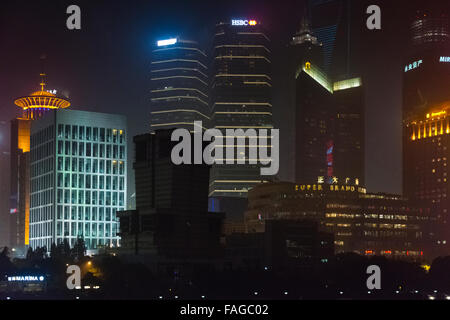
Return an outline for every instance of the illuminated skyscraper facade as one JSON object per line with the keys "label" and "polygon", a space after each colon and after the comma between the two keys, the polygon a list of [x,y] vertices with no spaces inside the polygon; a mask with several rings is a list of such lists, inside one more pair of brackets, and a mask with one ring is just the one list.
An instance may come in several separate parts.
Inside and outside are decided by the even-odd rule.
{"label": "illuminated skyscraper facade", "polygon": [[52,243],[62,243],[66,238],[72,247],[77,239],[82,236],[88,249],[93,250],[103,247],[115,247],[119,245],[117,211],[126,209],[127,175],[127,129],[126,118],[120,115],[68,110],[59,110],[34,122],[31,127],[30,192],[30,246],[33,248],[45,246],[49,249]]}
{"label": "illuminated skyscraper facade", "polygon": [[151,131],[162,129],[185,128],[193,132],[194,121],[201,121],[204,128],[209,127],[210,115],[208,103],[208,80],[207,59],[206,55],[197,42],[178,38],[159,40],[152,52],[151,71]]}
{"label": "illuminated skyscraper facade", "polygon": [[22,109],[22,117],[11,120],[10,169],[10,241],[9,245],[13,247],[23,248],[29,245],[30,194],[30,174],[29,169],[30,135],[31,123],[45,114],[53,110],[64,109],[70,106],[70,102],[66,99],[58,96],[54,93],[44,90],[46,84],[44,80],[45,74],[41,74],[42,80],[40,84],[41,90],[34,92],[29,95],[15,99],[14,104]]}
{"label": "illuminated skyscraper facade", "polygon": [[10,190],[9,192],[10,184],[6,182],[10,180],[10,153],[7,147],[8,133],[9,130],[7,121],[0,121],[0,181],[4,182],[0,184],[0,247],[4,246],[9,245],[9,239],[10,221],[9,217],[10,213],[10,207],[9,202]]}
{"label": "illuminated skyscraper facade", "polygon": [[[216,25],[212,51],[211,90],[211,103],[213,127],[222,131],[224,136],[226,129],[272,129],[272,113],[271,90],[272,85],[271,72],[271,60],[270,41],[260,21],[254,20],[236,19],[228,22],[221,22]],[[210,184],[210,196],[217,197],[237,197],[246,198],[248,190],[267,178],[260,175],[260,165],[229,165],[214,165],[211,171]],[[246,149],[244,156],[248,159],[248,147]]]}
{"label": "illuminated skyscraper facade", "polygon": [[409,54],[402,68],[403,74],[403,193],[410,198],[430,202],[433,208],[432,215],[433,222],[430,227],[427,237],[434,250],[434,255],[446,254],[450,253],[450,203],[448,199],[450,186],[447,176],[447,166],[449,157],[450,141],[448,137],[449,133],[450,92],[447,87],[450,82],[450,39],[449,16],[438,7],[433,7],[423,11],[418,11],[410,26],[411,37]]}

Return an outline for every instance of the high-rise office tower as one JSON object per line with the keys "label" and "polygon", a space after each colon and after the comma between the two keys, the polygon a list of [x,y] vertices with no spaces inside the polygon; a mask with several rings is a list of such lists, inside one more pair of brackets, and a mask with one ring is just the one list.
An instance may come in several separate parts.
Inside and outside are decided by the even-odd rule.
{"label": "high-rise office tower", "polygon": [[201,121],[204,128],[209,127],[210,115],[208,101],[208,80],[207,59],[206,55],[197,42],[178,38],[172,38],[158,41],[152,53],[151,70],[151,130],[178,128],[185,128],[191,131],[194,130],[194,121]]}
{"label": "high-rise office tower", "polygon": [[431,202],[434,208],[433,213],[433,222],[428,234],[428,238],[433,246],[435,255],[450,253],[450,205],[449,198],[450,186],[447,175],[448,160],[450,156],[449,119],[450,92],[447,87],[450,82],[450,26],[448,13],[438,6],[433,6],[417,12],[410,26],[411,36],[411,41],[409,53],[403,67],[403,193],[410,198]]}
{"label": "high-rise office tower", "polygon": [[327,144],[330,140],[330,118],[333,110],[332,91],[332,86],[331,82],[321,70],[307,61],[296,77],[296,83],[295,136],[295,181],[303,183],[312,183],[316,182],[318,176],[326,177],[327,173]]}
{"label": "high-rise office tower", "polygon": [[59,110],[33,122],[31,127],[30,186],[30,246],[33,248],[45,246],[49,249],[52,243],[62,243],[66,238],[72,247],[79,236],[83,238],[88,250],[94,250],[103,247],[115,247],[119,245],[117,211],[126,209],[127,175],[127,125],[125,116],[101,113],[67,110]]}
{"label": "high-rise office tower", "polygon": [[9,235],[10,223],[9,216],[10,212],[9,199],[10,192],[9,191],[10,185],[6,182],[10,181],[10,155],[7,143],[8,139],[8,133],[9,129],[7,121],[0,121],[0,181],[2,182],[0,185],[0,247],[9,245]]}
{"label": "high-rise office tower", "polygon": [[438,8],[433,8],[432,10],[418,11],[410,26],[410,36],[411,38],[407,56],[403,66],[403,116],[406,117],[418,110],[423,111],[428,106],[448,100],[450,96],[447,85],[450,80],[450,63],[448,58],[450,55],[450,21],[449,16]]}
{"label": "high-rise office tower", "polygon": [[[268,129],[272,128],[272,114],[271,91],[272,84],[271,73],[271,60],[270,41],[260,21],[247,19],[234,19],[227,22],[221,22],[216,25],[212,51],[211,90],[211,102],[213,127],[222,131],[226,137],[226,129]],[[233,198],[237,201],[236,197],[246,198],[248,190],[267,178],[260,175],[260,165],[229,165],[214,165],[211,170],[210,187],[210,196]],[[248,148],[246,148],[244,156],[248,159]]]}
{"label": "high-rise office tower", "polygon": [[41,74],[42,78],[40,90],[23,97],[18,98],[13,102],[23,110],[22,117],[11,120],[10,169],[10,175],[11,179],[10,188],[10,246],[15,247],[23,248],[29,244],[30,195],[30,174],[29,170],[30,134],[31,123],[50,111],[70,107],[70,102],[65,98],[59,97],[55,94],[44,90],[46,84],[44,80],[45,74]]}
{"label": "high-rise office tower", "polygon": [[364,140],[364,99],[362,83],[360,78],[355,78],[334,82],[318,67],[307,61],[296,75],[296,112],[295,119],[296,137],[295,178],[298,183],[314,183],[318,180],[337,183],[341,181],[347,183],[364,184],[365,168],[364,163],[365,159]]}
{"label": "high-rise office tower", "polygon": [[[335,176],[355,182],[365,186],[365,104],[364,87],[360,78],[351,78],[345,80],[337,81],[333,83],[334,110],[332,114],[331,125],[332,134],[327,151],[327,157],[330,158],[330,150],[333,164],[332,169]],[[331,169],[327,159],[327,170]],[[327,174],[329,177],[334,175]]]}
{"label": "high-rise office tower", "polygon": [[[314,34],[311,29],[310,23],[309,12],[306,6],[304,6],[299,29],[292,38],[288,49],[289,57],[289,63],[285,65],[287,68],[284,73],[286,85],[288,89],[289,107],[289,115],[286,115],[286,121],[292,122],[292,130],[286,134],[286,129],[280,133],[284,135],[282,141],[288,140],[290,147],[284,152],[288,157],[290,174],[295,173],[295,164],[296,160],[295,153],[296,139],[301,139],[304,137],[296,137],[295,122],[295,117],[291,117],[296,111],[296,77],[300,72],[305,63],[308,62],[315,66],[323,66],[323,47]],[[306,83],[312,80],[309,76],[305,78]],[[309,86],[307,83],[299,85]],[[316,82],[313,81],[313,87]]]}

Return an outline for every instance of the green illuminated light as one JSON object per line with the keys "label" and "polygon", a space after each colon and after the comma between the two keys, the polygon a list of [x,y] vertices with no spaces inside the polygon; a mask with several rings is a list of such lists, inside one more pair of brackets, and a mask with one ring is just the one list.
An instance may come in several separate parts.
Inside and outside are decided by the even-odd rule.
{"label": "green illuminated light", "polygon": [[351,88],[360,87],[362,83],[361,80],[362,79],[358,77],[356,78],[355,78],[334,82],[333,86],[333,90],[336,91],[343,90]]}

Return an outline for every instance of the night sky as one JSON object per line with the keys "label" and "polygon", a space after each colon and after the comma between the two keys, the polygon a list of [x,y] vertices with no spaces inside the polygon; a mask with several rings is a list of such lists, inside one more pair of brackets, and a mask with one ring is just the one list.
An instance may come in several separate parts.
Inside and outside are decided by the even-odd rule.
{"label": "night sky", "polygon": [[[278,71],[286,59],[283,50],[298,27],[300,14],[300,1],[291,2],[279,1],[174,1],[112,1],[93,0],[83,1],[4,1],[0,15],[0,120],[8,121],[19,114],[19,109],[13,103],[14,98],[37,91],[41,69],[40,55],[46,54],[45,71],[47,75],[47,88],[69,93],[73,109],[124,114],[128,116],[130,136],[146,132],[149,127],[149,71],[151,46],[157,39],[179,35],[207,42],[215,23],[221,20],[227,21],[234,17],[253,17],[263,21],[273,42],[273,100],[275,128],[280,128],[282,136],[287,122],[292,116],[286,107],[284,87]],[[403,61],[409,36],[408,22],[416,5],[414,1],[391,0],[381,1],[353,0],[353,18],[352,57],[355,68],[360,71],[366,90],[366,178],[368,191],[401,193],[401,82]],[[365,26],[366,17],[365,8],[371,4],[378,4],[382,11],[382,31],[368,31]],[[81,30],[70,31],[66,27],[66,7],[72,4],[80,5],[82,15]],[[281,167],[280,177],[285,180],[290,173]],[[280,162],[283,167],[283,149]]]}

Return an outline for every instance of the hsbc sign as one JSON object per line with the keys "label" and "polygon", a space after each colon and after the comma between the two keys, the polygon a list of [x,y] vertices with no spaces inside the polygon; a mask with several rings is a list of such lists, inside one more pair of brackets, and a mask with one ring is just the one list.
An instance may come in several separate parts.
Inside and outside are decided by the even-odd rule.
{"label": "hsbc sign", "polygon": [[232,25],[235,26],[254,26],[258,24],[256,20],[251,20],[237,19],[233,19],[231,22]]}

